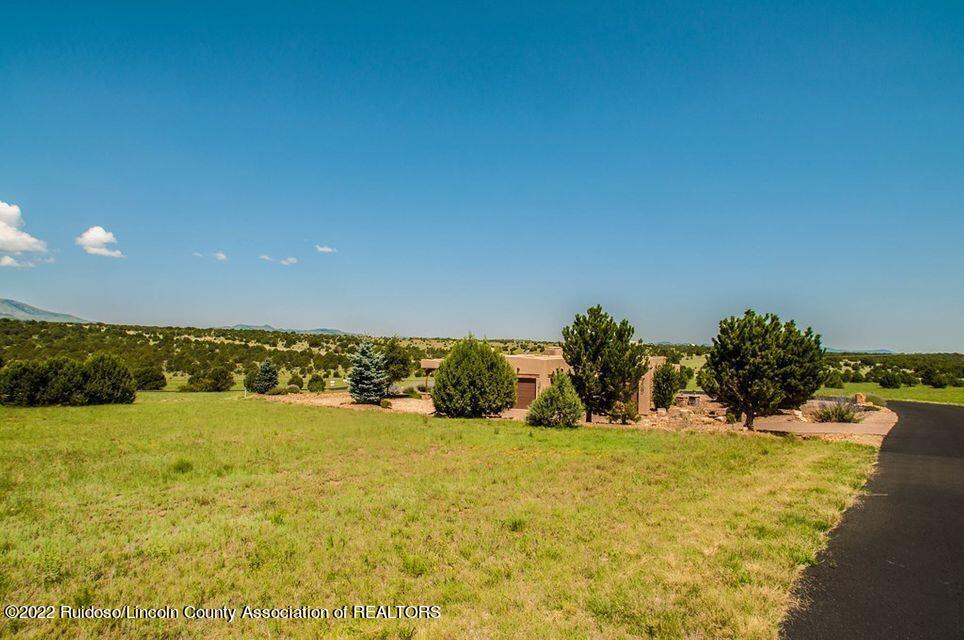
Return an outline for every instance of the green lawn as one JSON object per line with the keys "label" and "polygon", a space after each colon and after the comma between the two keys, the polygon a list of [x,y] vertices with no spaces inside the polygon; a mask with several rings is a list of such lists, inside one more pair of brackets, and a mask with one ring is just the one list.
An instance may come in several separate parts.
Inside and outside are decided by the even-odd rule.
{"label": "green lawn", "polygon": [[902,400],[951,404],[964,404],[964,387],[949,387],[938,389],[923,385],[893,389],[882,388],[879,384],[871,382],[863,383],[845,383],[844,388],[821,388],[816,395],[837,396],[852,395],[859,392],[866,394],[876,395],[887,400]]}
{"label": "green lawn", "polygon": [[695,356],[686,356],[681,359],[681,365],[689,367],[694,370],[694,376],[688,381],[686,389],[687,390],[691,391],[700,389],[696,379],[696,375],[706,362],[706,355],[697,355]]}
{"label": "green lawn", "polygon": [[116,638],[229,637],[461,638],[623,638],[628,637],[773,638],[790,601],[791,583],[824,545],[827,533],[864,484],[876,454],[870,446],[767,436],[607,429],[545,430],[510,422],[457,420],[289,405],[225,394],[140,393],[135,405],[74,408],[0,409],[0,601],[4,604],[90,604],[98,606],[335,606],[360,603],[441,605],[439,620],[408,622],[376,620],[316,621],[11,621],[0,618],[0,636]]}

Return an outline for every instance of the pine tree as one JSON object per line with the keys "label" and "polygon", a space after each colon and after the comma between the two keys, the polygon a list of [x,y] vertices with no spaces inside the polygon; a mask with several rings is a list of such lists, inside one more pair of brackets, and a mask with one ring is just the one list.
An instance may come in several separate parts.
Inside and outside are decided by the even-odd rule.
{"label": "pine tree", "polygon": [[648,362],[642,346],[633,340],[635,331],[626,319],[618,323],[598,305],[589,309],[585,315],[577,314],[572,325],[563,328],[563,351],[566,361],[571,367],[570,378],[586,409],[587,421],[591,421],[593,413],[607,414],[617,401],[627,402],[648,369]]}
{"label": "pine tree", "polygon": [[408,377],[412,370],[412,358],[410,353],[400,341],[398,337],[392,337],[383,345],[380,351],[383,356],[388,383],[391,384],[396,383]]}
{"label": "pine tree", "polygon": [[719,332],[707,357],[706,364],[700,373],[701,385],[706,392],[726,406],[732,412],[745,414],[745,426],[752,430],[755,417],[771,415],[780,407],[799,407],[819,387],[824,378],[823,350],[820,346],[820,337],[808,329],[801,333],[792,321],[785,324],[774,314],[759,315],[748,309],[742,317],[731,317],[720,321]]}
{"label": "pine tree", "polygon": [[351,359],[352,367],[347,377],[350,393],[355,403],[372,404],[379,404],[386,396],[388,384],[388,378],[385,369],[384,357],[376,351],[373,344],[368,340],[359,345]]}
{"label": "pine tree", "polygon": [[653,378],[653,405],[658,408],[668,409],[673,403],[678,392],[685,384],[682,377],[677,373],[675,365],[666,363],[656,368]]}
{"label": "pine tree", "polygon": [[278,386],[278,370],[270,360],[266,360],[260,367],[254,375],[249,374],[245,379],[245,386],[247,390],[255,393],[264,394]]}

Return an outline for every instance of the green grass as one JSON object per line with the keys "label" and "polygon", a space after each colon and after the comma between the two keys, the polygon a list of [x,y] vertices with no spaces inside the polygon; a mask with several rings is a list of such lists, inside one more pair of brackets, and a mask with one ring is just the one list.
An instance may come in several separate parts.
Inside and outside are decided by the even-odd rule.
{"label": "green grass", "polygon": [[692,368],[694,372],[694,376],[688,381],[686,390],[690,391],[699,390],[700,388],[696,379],[696,375],[706,362],[706,355],[697,355],[695,356],[686,356],[681,359],[681,365],[682,365]]}
{"label": "green grass", "polygon": [[510,422],[457,420],[289,405],[225,394],[141,393],[135,405],[0,410],[0,601],[4,604],[86,603],[101,606],[339,606],[345,604],[440,604],[443,616],[433,621],[350,620],[346,621],[18,621],[0,620],[0,635],[28,638],[296,637],[419,638],[612,638],[639,637],[774,638],[801,567],[813,562],[828,533],[863,485],[876,455],[870,446],[768,436],[605,429],[545,430]]}
{"label": "green grass", "polygon": [[949,387],[938,389],[923,385],[893,389],[882,388],[879,384],[871,382],[863,383],[845,383],[844,389],[822,388],[817,392],[817,396],[851,396],[856,393],[861,393],[879,396],[886,400],[902,400],[948,404],[964,404],[964,387]]}

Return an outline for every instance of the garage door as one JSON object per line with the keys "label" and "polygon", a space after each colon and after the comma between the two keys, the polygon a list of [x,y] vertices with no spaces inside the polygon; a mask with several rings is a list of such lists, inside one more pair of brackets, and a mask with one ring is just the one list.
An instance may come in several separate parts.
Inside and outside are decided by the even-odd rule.
{"label": "garage door", "polygon": [[531,403],[535,398],[536,394],[536,380],[532,378],[519,378],[517,382],[517,400],[514,408],[528,408]]}

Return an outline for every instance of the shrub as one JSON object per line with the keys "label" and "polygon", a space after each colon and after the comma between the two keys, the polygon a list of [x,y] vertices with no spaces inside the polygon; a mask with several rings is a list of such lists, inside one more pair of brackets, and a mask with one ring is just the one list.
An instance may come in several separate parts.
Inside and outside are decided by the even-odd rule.
{"label": "shrub", "polygon": [[919,384],[920,380],[913,373],[906,371],[900,370],[898,374],[902,385],[907,386],[914,386]]}
{"label": "shrub", "polygon": [[828,388],[844,388],[844,382],[842,374],[838,371],[832,370],[827,376],[824,382],[824,386]]}
{"label": "shrub", "polygon": [[585,409],[568,375],[558,372],[553,378],[552,385],[537,396],[530,406],[526,418],[527,425],[535,426],[572,428],[578,426],[579,421],[584,415]]}
{"label": "shrub", "polygon": [[325,391],[326,379],[322,376],[318,374],[312,374],[309,379],[307,385],[307,391],[316,393]]}
{"label": "shrub", "polygon": [[42,392],[38,405],[82,405],[87,404],[86,387],[86,369],[81,363],[64,357],[55,357],[40,365],[43,371],[43,376],[46,387]]}
{"label": "shrub", "polygon": [[379,404],[386,394],[388,387],[388,379],[385,369],[383,356],[377,352],[370,340],[360,344],[352,358],[352,368],[348,375],[349,392],[356,403],[371,404]]}
{"label": "shrub", "polygon": [[82,364],[64,357],[53,358],[45,361],[15,362],[0,370],[0,403],[21,406],[106,404],[113,403],[132,403],[135,396],[135,386],[131,373],[117,358],[107,355],[95,355]]}
{"label": "shrub", "polygon": [[295,373],[290,376],[288,383],[288,387],[295,386],[300,390],[304,387],[304,382],[302,378],[299,374]]}
{"label": "shrub", "polygon": [[136,393],[135,384],[130,370],[115,356],[106,354],[97,354],[88,359],[84,365],[84,388],[85,404],[128,404],[133,403]]}
{"label": "shrub", "polygon": [[43,396],[47,383],[40,363],[33,361],[14,361],[0,370],[0,403],[8,405],[23,406],[40,406]]}
{"label": "shrub", "polygon": [[853,423],[859,423],[862,419],[858,412],[858,407],[852,403],[835,402],[823,404],[813,415],[814,419],[818,422]]}
{"label": "shrub", "polygon": [[421,395],[419,391],[414,387],[409,386],[403,389],[403,394],[408,397],[415,399],[420,399]]}
{"label": "shrub", "polygon": [[881,397],[876,395],[868,394],[866,397],[866,401],[878,407],[886,407],[887,403],[885,399]]}
{"label": "shrub", "polygon": [[485,342],[470,337],[457,341],[437,370],[432,395],[437,413],[450,417],[478,418],[497,414],[513,405],[516,399],[516,376],[506,359]]}
{"label": "shrub", "polygon": [[931,367],[927,367],[922,371],[920,380],[922,384],[936,388],[945,388],[954,381],[953,376],[941,372]]}
{"label": "shrub", "polygon": [[386,398],[384,398],[379,402],[379,406],[384,409],[391,409],[392,405],[391,401]]}
{"label": "shrub", "polygon": [[877,382],[882,388],[891,389],[897,389],[901,387],[901,380],[899,375],[895,371],[888,370],[879,375]]}
{"label": "shrub", "polygon": [[277,369],[270,360],[265,360],[254,375],[249,374],[245,379],[245,388],[249,391],[256,393],[265,394],[274,389],[278,386],[278,373]]}
{"label": "shrub", "polygon": [[244,389],[250,392],[253,391],[254,387],[257,383],[257,379],[259,374],[259,367],[251,367],[246,372],[243,381]]}
{"label": "shrub", "polygon": [[634,402],[629,402],[617,401],[609,412],[608,415],[610,422],[618,422],[624,425],[636,422],[640,419],[637,406]]}
{"label": "shrub", "polygon": [[685,380],[678,374],[674,365],[667,362],[655,369],[653,377],[653,403],[656,408],[661,408],[668,409],[673,403],[677,394],[685,385]]}
{"label": "shrub", "polygon": [[226,366],[221,365],[213,367],[208,373],[205,390],[210,391],[218,392],[230,390],[234,383],[234,379],[233,372]]}
{"label": "shrub", "polygon": [[285,389],[287,394],[298,394],[301,392],[301,388],[298,386],[293,384],[289,384]]}
{"label": "shrub", "polygon": [[166,387],[167,383],[167,379],[161,366],[157,365],[145,365],[137,368],[132,372],[135,382],[136,390],[160,390]]}
{"label": "shrub", "polygon": [[[191,375],[186,384],[179,390],[183,392],[221,392],[230,390],[234,383],[234,379],[233,374],[229,368],[222,365],[218,365],[209,370],[196,373]],[[247,375],[245,379],[247,382]]]}
{"label": "shrub", "polygon": [[819,336],[814,334],[811,329],[801,332],[792,320],[783,324],[775,314],[759,315],[748,309],[742,317],[732,317],[722,320],[700,375],[701,386],[709,395],[723,404],[729,412],[746,415],[745,426],[752,430],[755,417],[772,414],[779,408],[800,406],[820,385],[824,378],[823,352]]}
{"label": "shrub", "polygon": [[269,396],[286,395],[287,393],[287,389],[277,386],[266,391],[264,394]]}
{"label": "shrub", "polygon": [[408,349],[403,345],[397,337],[392,337],[381,347],[380,351],[383,358],[383,364],[388,384],[394,383],[404,379],[409,375],[413,367],[413,359]]}

